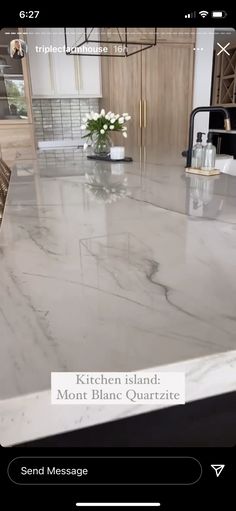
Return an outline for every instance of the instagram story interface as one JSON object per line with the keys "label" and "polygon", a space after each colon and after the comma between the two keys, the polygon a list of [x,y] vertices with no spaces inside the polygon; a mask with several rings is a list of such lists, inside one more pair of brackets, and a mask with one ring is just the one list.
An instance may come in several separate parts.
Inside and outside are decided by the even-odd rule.
{"label": "instagram story interface", "polygon": [[[227,11],[183,12],[182,26],[146,27],[46,27],[40,22],[38,11],[20,11],[22,24],[29,22],[28,27],[5,27],[0,30],[0,432],[1,451],[17,448],[28,454],[8,459],[8,485],[61,485],[60,493],[68,483],[73,485],[73,506],[108,507],[113,505],[106,485],[127,485],[129,496],[123,507],[139,505],[166,507],[164,493],[154,497],[157,485],[185,485],[196,488],[204,476],[214,486],[225,477],[228,455],[209,458],[206,468],[196,454],[171,455],[169,463],[163,449],[226,448],[230,453],[236,443],[235,392],[236,197],[236,33],[231,24],[223,27]],[[147,449],[146,456],[129,457],[130,449]],[[60,458],[62,448],[72,450],[69,457]],[[59,451],[47,457],[47,448]],[[112,449],[121,448],[120,458]],[[30,27],[30,18],[39,21]],[[81,497],[74,490],[78,484]],[[95,493],[89,496],[89,485]]]}

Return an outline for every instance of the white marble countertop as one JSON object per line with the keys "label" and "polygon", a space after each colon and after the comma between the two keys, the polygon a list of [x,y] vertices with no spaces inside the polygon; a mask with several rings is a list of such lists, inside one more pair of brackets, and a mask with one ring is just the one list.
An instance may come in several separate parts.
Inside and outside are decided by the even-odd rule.
{"label": "white marble countertop", "polygon": [[[205,370],[210,367],[210,389],[216,379],[211,364],[211,356],[221,375],[221,384],[216,385],[217,391],[226,392],[236,389],[235,372],[227,369],[236,365],[236,177],[221,175],[216,177],[186,176],[183,167],[93,162],[81,156],[80,152],[59,152],[40,156],[38,161],[19,162],[14,166],[0,234],[0,399],[0,442],[6,445],[115,418],[113,413],[107,418],[108,411],[97,419],[96,406],[94,418],[81,421],[72,419],[67,407],[60,406],[61,419],[54,430],[52,426],[45,427],[44,411],[48,417],[48,403],[41,409],[41,419],[24,429],[25,415],[20,413],[32,398],[43,400],[50,390],[50,371],[129,371],[180,364],[200,369],[202,363],[206,360]],[[71,416],[80,417],[84,407],[72,407]],[[206,397],[213,394],[203,384],[199,396]],[[195,399],[189,392],[188,400]]]}

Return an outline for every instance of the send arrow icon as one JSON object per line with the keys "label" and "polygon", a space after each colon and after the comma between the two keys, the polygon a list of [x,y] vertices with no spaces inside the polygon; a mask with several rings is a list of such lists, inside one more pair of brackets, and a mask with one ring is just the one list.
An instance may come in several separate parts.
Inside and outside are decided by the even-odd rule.
{"label": "send arrow icon", "polygon": [[215,470],[216,476],[217,477],[219,477],[225,466],[226,465],[211,465],[211,467]]}

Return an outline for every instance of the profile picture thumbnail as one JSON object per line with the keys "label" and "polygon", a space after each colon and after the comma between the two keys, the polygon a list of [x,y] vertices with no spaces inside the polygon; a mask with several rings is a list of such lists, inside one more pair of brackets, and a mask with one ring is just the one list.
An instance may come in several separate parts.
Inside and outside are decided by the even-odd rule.
{"label": "profile picture thumbnail", "polygon": [[22,59],[25,55],[27,52],[27,46],[25,41],[21,39],[13,39],[10,43],[10,54],[11,58],[16,59]]}

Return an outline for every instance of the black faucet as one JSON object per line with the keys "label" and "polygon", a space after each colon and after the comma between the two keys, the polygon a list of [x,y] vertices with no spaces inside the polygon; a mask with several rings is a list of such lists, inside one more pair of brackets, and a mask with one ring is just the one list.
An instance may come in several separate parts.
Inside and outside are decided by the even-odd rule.
{"label": "black faucet", "polygon": [[228,111],[226,108],[219,106],[207,106],[203,107],[198,107],[194,109],[191,113],[190,117],[189,130],[189,137],[187,154],[185,153],[187,157],[186,166],[187,168],[191,167],[192,155],[193,142],[194,122],[195,115],[199,112],[209,112],[213,111],[214,112],[218,111],[223,113],[224,117],[224,126],[225,130],[230,131],[231,129],[230,116]]}

